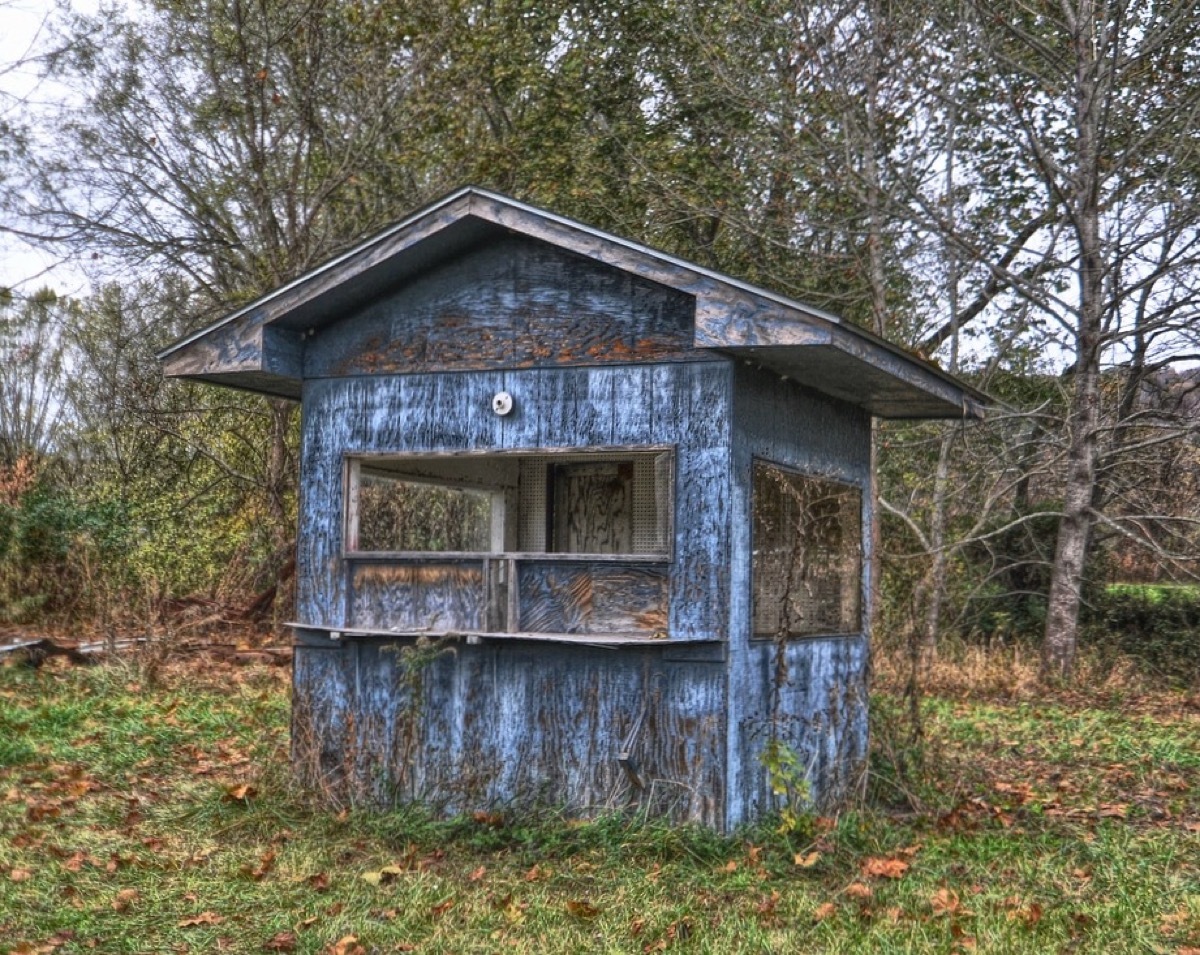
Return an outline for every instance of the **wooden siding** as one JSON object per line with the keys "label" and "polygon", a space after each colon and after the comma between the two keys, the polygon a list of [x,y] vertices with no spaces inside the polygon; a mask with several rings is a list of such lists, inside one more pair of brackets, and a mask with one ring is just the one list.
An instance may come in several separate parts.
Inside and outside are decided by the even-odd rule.
{"label": "wooden siding", "polygon": [[[297,614],[302,622],[343,628],[363,621],[350,618],[351,601],[342,547],[345,454],[467,453],[562,448],[625,448],[650,445],[675,447],[675,539],[670,570],[666,628],[672,640],[724,640],[728,628],[729,568],[729,365],[726,361],[429,375],[358,377],[308,380],[303,401],[302,476],[297,562]],[[515,396],[516,409],[504,418],[491,412],[491,396],[502,389]],[[657,619],[657,612],[643,606],[629,618]],[[386,621],[374,616],[371,624],[389,629]]]}
{"label": "wooden siding", "polygon": [[304,367],[305,377],[313,377],[676,360],[700,357],[692,347],[693,300],[689,296],[541,242],[510,235],[438,267],[361,310],[323,328],[308,345]]}
{"label": "wooden siding", "polygon": [[[300,606],[309,621],[351,610],[404,596],[374,557],[347,577],[340,555],[341,454],[544,448],[548,426],[570,446],[674,445],[676,449],[676,558],[670,563],[637,566],[582,560],[520,563],[521,629],[557,632],[645,629],[665,618],[672,640],[610,649],[520,641],[456,645],[411,679],[400,671],[401,657],[370,636],[336,643],[313,633],[297,651],[293,755],[302,778],[343,801],[422,800],[443,811],[545,803],[583,812],[632,806],[728,830],[768,813],[777,804],[761,757],[767,742],[776,737],[796,752],[818,807],[833,807],[859,784],[866,754],[867,635],[796,640],[782,646],[750,637],[750,479],[754,457],[864,487],[869,477],[869,418],[862,411],[746,369],[707,364],[550,370],[309,382],[305,405]],[[525,418],[499,419],[488,410],[487,398],[501,386],[515,395]],[[680,642],[685,637],[728,638],[727,653],[712,645]],[[618,760],[622,752],[632,756],[633,776]],[[467,588],[482,594],[477,578]]]}
{"label": "wooden siding", "polygon": [[432,662],[406,674],[398,642],[358,640],[345,644],[296,648],[293,717],[293,762],[302,781],[338,802],[379,806],[417,800],[443,812],[545,805],[582,814],[629,808],[720,828],[724,824],[725,672],[720,662],[669,661],[664,647],[602,649],[548,644],[457,645]]}
{"label": "wooden siding", "polygon": [[590,563],[523,563],[519,569],[519,631],[577,634],[616,633],[666,633],[668,625],[668,594],[669,578],[666,568]]}
{"label": "wooden siding", "polygon": [[729,828],[762,817],[779,807],[762,755],[773,738],[791,748],[814,803],[819,809],[834,810],[859,791],[866,765],[868,736],[867,730],[869,647],[866,636],[793,640],[782,648],[787,680],[776,688],[780,648],[770,641],[754,641],[739,652],[730,672]]}
{"label": "wooden siding", "polygon": [[351,604],[347,617],[350,627],[375,628],[402,632],[416,630],[481,630],[485,628],[485,578],[480,564],[439,563],[432,556],[428,563],[352,563],[349,571]]}
{"label": "wooden siding", "polygon": [[[855,790],[865,766],[867,739],[867,681],[869,645],[866,633],[843,637],[792,639],[782,646],[752,637],[751,574],[751,521],[753,461],[757,458],[858,487],[863,491],[864,617],[867,597],[870,537],[870,417],[862,410],[777,378],[766,378],[741,362],[733,373],[730,590],[731,600],[728,793],[729,803],[728,828],[760,817],[776,804],[762,759],[764,748],[773,736],[796,752],[818,807],[833,807]],[[785,679],[776,680],[782,666]]]}

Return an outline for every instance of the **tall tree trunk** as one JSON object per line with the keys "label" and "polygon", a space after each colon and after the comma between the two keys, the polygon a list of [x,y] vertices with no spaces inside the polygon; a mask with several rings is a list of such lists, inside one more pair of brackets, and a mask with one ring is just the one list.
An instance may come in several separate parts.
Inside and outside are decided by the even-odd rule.
{"label": "tall tree trunk", "polygon": [[1050,586],[1042,660],[1042,676],[1048,679],[1069,679],[1075,663],[1085,567],[1093,521],[1092,506],[1096,483],[1097,435],[1100,410],[1100,360],[1104,310],[1104,263],[1100,229],[1101,168],[1099,154],[1102,94],[1111,77],[1105,58],[1113,23],[1098,10],[1096,0],[1080,0],[1069,12],[1075,60],[1075,165],[1071,185],[1073,227],[1077,237],[1079,255],[1075,379],[1068,419],[1067,471],[1063,505]]}
{"label": "tall tree trunk", "polygon": [[[951,427],[944,427],[941,435],[931,508],[929,541],[932,554],[926,610],[919,657],[923,667],[928,668],[936,658],[948,564],[946,557],[947,519],[947,496],[950,480],[950,454],[954,433]],[[960,304],[959,297],[960,268],[957,248],[950,234],[942,235],[941,250],[944,264],[947,299],[947,324],[950,344],[949,371],[956,374],[959,369]],[[958,114],[956,89],[951,87],[946,121],[947,129],[943,194],[947,217],[953,222],[956,215],[955,196]],[[962,20],[960,22],[954,64],[955,81],[962,74],[967,46]]]}
{"label": "tall tree trunk", "polygon": [[1091,367],[1085,369],[1081,350],[1071,417],[1063,511],[1058,533],[1048,603],[1042,658],[1042,675],[1050,680],[1070,678],[1075,663],[1085,567],[1092,525],[1091,507],[1096,475],[1096,436],[1099,402],[1099,376],[1098,361],[1090,360]]}

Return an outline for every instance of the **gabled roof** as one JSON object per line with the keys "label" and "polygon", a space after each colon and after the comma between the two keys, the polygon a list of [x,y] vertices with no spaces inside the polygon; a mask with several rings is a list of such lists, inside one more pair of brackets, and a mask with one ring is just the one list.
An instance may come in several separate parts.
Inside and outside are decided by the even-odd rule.
{"label": "gabled roof", "polygon": [[422,209],[343,254],[160,352],[168,375],[210,381],[272,395],[300,398],[304,338],[447,260],[494,239],[515,234],[538,240],[692,296],[695,302],[694,348],[731,355],[863,408],[878,416],[893,418],[978,417],[989,402],[987,397],[931,364],[827,312],[567,218],[476,187],[465,187]]}

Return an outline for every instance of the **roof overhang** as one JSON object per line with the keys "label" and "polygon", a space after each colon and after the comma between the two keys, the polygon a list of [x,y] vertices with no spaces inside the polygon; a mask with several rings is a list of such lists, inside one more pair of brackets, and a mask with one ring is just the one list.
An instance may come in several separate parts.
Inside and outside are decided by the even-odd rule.
{"label": "roof overhang", "polygon": [[883,418],[956,418],[981,416],[989,398],[933,365],[829,313],[566,218],[476,187],[466,187],[423,209],[336,258],[160,352],[167,375],[217,383],[275,396],[300,399],[304,338],[442,263],[502,236],[516,234],[542,241],[692,296],[695,302],[695,348],[731,355],[858,406]]}

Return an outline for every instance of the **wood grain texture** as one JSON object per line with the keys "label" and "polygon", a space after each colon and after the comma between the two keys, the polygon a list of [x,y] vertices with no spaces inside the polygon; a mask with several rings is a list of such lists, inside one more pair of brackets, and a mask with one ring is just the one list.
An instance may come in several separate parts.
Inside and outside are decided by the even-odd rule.
{"label": "wood grain texture", "polygon": [[482,564],[439,563],[432,559],[424,564],[411,563],[391,564],[384,563],[354,564],[350,578],[351,612],[347,614],[347,625],[351,627],[406,631],[416,629],[443,630],[486,630],[487,589]]}
{"label": "wood grain texture", "polygon": [[[337,801],[383,805],[416,800],[447,813],[499,807],[557,807],[579,815],[635,807],[681,821],[724,826],[724,671],[720,662],[664,663],[660,646],[609,650],[551,644],[457,645],[410,677],[401,675],[402,658],[383,641],[356,641],[331,651],[298,650],[302,689],[297,693],[293,724],[294,749],[297,770],[305,781],[315,778]],[[649,784],[644,790],[632,787],[616,758],[627,751],[638,763]],[[416,686],[415,698],[404,688]]]}
{"label": "wood grain texture", "polygon": [[729,812],[728,827],[764,816],[779,806],[762,755],[773,738],[794,751],[815,807],[821,811],[838,807],[859,790],[866,767],[869,652],[865,636],[792,641],[783,648],[787,678],[777,693],[770,692],[778,669],[780,648],[769,642],[750,643],[740,655],[737,673],[730,672],[730,720]]}
{"label": "wood grain texture", "polygon": [[[727,629],[730,365],[725,361],[613,367],[596,367],[472,373],[315,379],[306,382],[303,409],[302,472],[297,567],[297,614],[302,622],[345,627],[350,600],[342,551],[344,456],[438,452],[462,453],[563,448],[656,446],[675,448],[675,537],[670,578],[667,628],[673,639],[724,640]],[[509,390],[517,404],[512,414],[501,418],[490,411],[491,396],[498,390]]]}
{"label": "wood grain texture", "polygon": [[[776,805],[762,761],[763,750],[773,737],[796,752],[816,806],[827,810],[855,791],[865,765],[867,733],[867,675],[869,655],[867,636],[789,641],[782,650],[771,641],[752,640],[752,476],[756,458],[857,487],[863,490],[863,546],[869,548],[871,509],[867,488],[870,480],[870,418],[863,410],[775,377],[764,377],[740,364],[734,373],[730,504],[731,514],[729,702],[728,826],[759,818]],[[788,678],[776,694],[776,676],[782,661]],[[861,595],[865,605],[869,590],[865,573]]]}
{"label": "wood grain texture", "polygon": [[304,368],[307,377],[533,367],[696,359],[692,338],[693,302],[689,296],[549,245],[510,235],[445,263],[331,325],[325,326],[307,345]]}
{"label": "wood grain texture", "polygon": [[570,463],[553,466],[550,479],[555,490],[553,513],[554,520],[553,551],[580,554],[627,554],[633,552],[633,467],[630,463],[604,462],[600,463]]}
{"label": "wood grain texture", "polygon": [[295,332],[263,326],[253,314],[214,330],[186,348],[172,354],[164,363],[164,373],[169,377],[193,377],[223,383],[228,377],[234,386],[248,387],[247,382],[281,379],[291,382],[293,388],[297,387],[302,374],[303,343]]}
{"label": "wood grain texture", "polygon": [[527,562],[519,567],[519,631],[575,634],[598,633],[652,633],[668,630],[668,576],[665,568],[634,567],[584,562],[576,564]]}
{"label": "wood grain texture", "polygon": [[344,646],[338,645],[331,648],[316,648],[296,645],[293,655],[293,687],[291,733],[291,756],[293,768],[303,785],[337,802],[346,791],[349,779],[345,756],[354,746],[354,680],[353,657]]}

